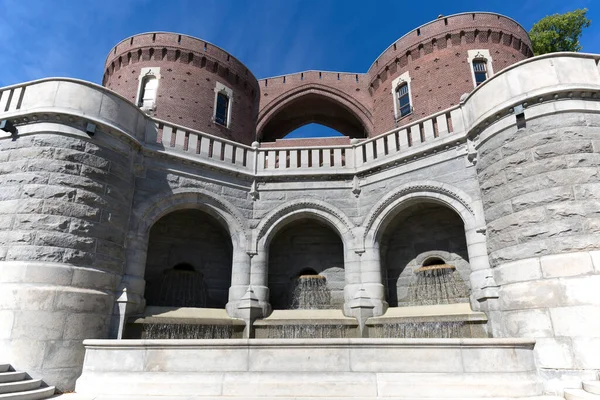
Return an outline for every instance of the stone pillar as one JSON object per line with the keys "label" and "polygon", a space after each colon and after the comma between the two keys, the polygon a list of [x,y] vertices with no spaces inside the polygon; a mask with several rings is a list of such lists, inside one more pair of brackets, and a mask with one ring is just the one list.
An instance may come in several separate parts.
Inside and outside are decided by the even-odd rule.
{"label": "stone pillar", "polygon": [[360,257],[360,270],[362,286],[370,298],[374,306],[373,312],[375,316],[383,315],[388,307],[385,296],[385,288],[382,281],[382,269],[380,257],[380,253],[378,245],[373,245],[375,246],[366,248],[364,253]]}
{"label": "stone pillar", "polygon": [[131,165],[132,153],[128,145],[98,129],[92,138],[83,132],[78,136],[64,136],[50,131],[55,125],[44,126],[40,124],[38,133],[7,140],[0,140],[0,165],[4,173],[0,177],[0,356],[19,370],[23,370],[62,390],[72,390],[81,370],[84,354],[83,339],[107,337],[117,286],[122,276],[125,258],[124,245],[134,184]]}
{"label": "stone pillar", "polygon": [[234,242],[232,262],[232,267],[231,286],[229,290],[229,302],[240,300],[246,293],[250,284],[251,264],[251,258],[244,247],[242,248]]}
{"label": "stone pillar", "polygon": [[124,270],[124,275],[119,286],[119,290],[127,289],[129,299],[132,303],[128,310],[131,313],[144,311],[145,305],[145,300],[144,296],[145,290],[145,273],[148,245],[148,233],[139,234],[132,232],[128,236],[126,243],[126,264]]}
{"label": "stone pillar", "polygon": [[271,307],[269,303],[269,298],[270,294],[268,286],[268,252],[264,250],[259,250],[251,259],[251,264],[250,283],[255,295],[259,301],[260,306],[263,308],[263,316],[266,317],[271,313]]}
{"label": "stone pillar", "polygon": [[229,289],[228,302],[226,308],[230,316],[235,317],[239,317],[237,311],[239,303],[242,299],[246,295],[250,285],[251,267],[251,258],[246,249],[241,247],[234,240],[233,245],[232,267],[231,284]]}
{"label": "stone pillar", "polygon": [[344,314],[350,316],[351,316],[351,311],[348,305],[355,297],[356,293],[360,290],[362,281],[361,272],[361,258],[362,250],[356,249],[346,249],[344,256],[344,271],[345,275],[344,298]]}
{"label": "stone pillar", "polygon": [[[547,109],[548,115],[528,119],[529,111],[525,109],[526,127],[509,126],[500,130],[493,124],[482,133],[487,139],[479,146],[477,169],[487,225],[487,243],[493,275],[499,296],[497,311],[487,312],[500,327],[494,334],[510,337],[535,337],[537,363],[548,393],[562,393],[563,387],[579,387],[582,379],[593,379],[600,366],[600,261],[600,237],[598,233],[598,212],[600,201],[600,115],[578,111],[555,114],[554,102],[536,106],[535,113],[540,116]],[[473,282],[480,282],[486,274],[483,264],[474,265]],[[585,109],[584,105],[578,105],[577,110]],[[475,255],[481,251],[473,249]]]}
{"label": "stone pillar", "polygon": [[488,316],[488,331],[491,336],[495,337],[502,336],[500,332],[502,328],[498,317],[498,289],[493,277],[493,273],[490,267],[489,259],[487,251],[486,230],[483,226],[465,231],[466,242],[470,268],[471,268],[470,281],[471,292],[470,301],[472,309],[478,311],[485,311]]}

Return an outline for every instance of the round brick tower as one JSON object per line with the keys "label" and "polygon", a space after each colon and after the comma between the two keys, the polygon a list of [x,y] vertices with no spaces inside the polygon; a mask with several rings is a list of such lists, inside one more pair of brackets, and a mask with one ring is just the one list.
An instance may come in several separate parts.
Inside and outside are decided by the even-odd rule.
{"label": "round brick tower", "polygon": [[[431,115],[459,103],[462,95],[470,92],[477,86],[473,63],[479,62],[488,78],[514,63],[532,56],[531,43],[527,33],[516,21],[501,15],[490,13],[464,13],[446,17],[442,16],[411,31],[389,46],[374,62],[367,73],[373,104],[373,136]],[[409,98],[411,104],[401,111],[398,104],[398,89]],[[405,94],[401,87],[405,82],[407,90]]]}
{"label": "round brick tower", "polygon": [[256,78],[240,61],[221,49],[209,43],[193,37],[172,33],[146,33],[127,38],[116,45],[110,52],[106,60],[103,85],[120,94],[155,117],[221,137],[247,144],[252,143],[258,107],[258,84]]}

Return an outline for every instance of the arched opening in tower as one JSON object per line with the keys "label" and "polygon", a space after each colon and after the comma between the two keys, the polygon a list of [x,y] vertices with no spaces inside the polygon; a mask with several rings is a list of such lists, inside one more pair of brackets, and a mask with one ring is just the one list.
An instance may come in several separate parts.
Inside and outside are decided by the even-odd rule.
{"label": "arched opening in tower", "polygon": [[163,217],[152,226],[150,233],[145,274],[146,286],[145,297],[148,306],[217,308],[224,308],[227,302],[229,288],[231,281],[232,255],[232,246],[231,239],[227,231],[217,219],[200,210],[189,209],[172,212]]}
{"label": "arched opening in tower", "polygon": [[268,283],[270,291],[270,303],[274,309],[330,309],[341,308],[344,300],[343,291],[345,279],[344,272],[344,264],[343,243],[337,232],[327,225],[314,219],[302,219],[291,222],[277,233],[269,245]]}
{"label": "arched opening in tower", "polygon": [[363,138],[367,137],[367,128],[356,114],[343,104],[331,98],[317,94],[306,94],[295,99],[287,103],[272,116],[260,131],[258,136],[260,141],[267,142],[283,138],[291,132],[308,124],[319,124],[329,128],[338,132],[342,135],[351,138]]}
{"label": "arched opening in tower", "polygon": [[380,241],[381,263],[387,290],[387,300],[391,307],[442,304],[468,302],[470,269],[463,221],[457,213],[445,206],[434,203],[418,203],[405,208],[396,214],[385,228]]}

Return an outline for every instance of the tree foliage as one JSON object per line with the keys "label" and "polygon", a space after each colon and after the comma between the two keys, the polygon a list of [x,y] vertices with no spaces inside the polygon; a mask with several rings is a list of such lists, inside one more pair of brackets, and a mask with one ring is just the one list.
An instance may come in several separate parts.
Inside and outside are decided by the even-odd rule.
{"label": "tree foliage", "polygon": [[579,42],[583,29],[589,27],[592,21],[585,17],[588,9],[584,8],[561,14],[555,14],[547,16],[535,23],[529,33],[532,42],[534,54],[539,55],[553,52],[568,51],[580,51],[582,47]]}

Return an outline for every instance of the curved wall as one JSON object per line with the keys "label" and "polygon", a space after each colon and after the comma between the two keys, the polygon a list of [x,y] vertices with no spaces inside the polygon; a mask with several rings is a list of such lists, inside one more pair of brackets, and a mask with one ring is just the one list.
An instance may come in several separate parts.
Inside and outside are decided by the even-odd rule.
{"label": "curved wall", "polygon": [[125,260],[123,247],[133,192],[133,179],[129,146],[98,131],[92,139],[76,128],[61,127],[62,135],[51,131],[53,123],[43,123],[34,134],[0,140],[0,186],[0,315],[0,353],[16,367],[52,383],[62,390],[71,390],[81,370],[84,354],[82,340],[90,337],[107,338],[114,302],[114,293],[122,273]]}
{"label": "curved wall", "polygon": [[[379,134],[433,114],[459,103],[462,95],[473,91],[474,85],[471,68],[468,59],[468,50],[488,50],[492,59],[493,72],[497,73],[506,67],[533,55],[528,34],[517,22],[501,15],[489,13],[465,13],[439,18],[410,32],[391,45],[375,61],[368,71],[369,89],[372,95],[374,132]],[[413,113],[397,121],[394,115],[394,97],[392,93],[392,81],[405,73],[409,74]]]}
{"label": "curved wall", "polygon": [[[600,73],[596,60],[590,56],[563,53],[542,56],[514,67],[474,92],[465,104],[465,115],[472,127],[473,139],[478,151],[477,171],[487,223],[488,251],[497,293],[497,301],[489,304],[488,314],[492,322],[494,337],[535,337],[537,362],[548,392],[561,394],[564,387],[579,385],[582,379],[593,379],[599,364],[600,344],[600,302],[597,295],[600,284],[600,239],[598,235],[600,180],[598,169],[600,165],[600,107],[596,99],[600,83]],[[515,118],[515,105],[525,105],[524,111]]]}
{"label": "curved wall", "polygon": [[[249,144],[253,141],[258,105],[258,85],[255,77],[241,62],[216,46],[196,38],[172,33],[147,33],[134,36],[124,40],[118,44],[110,51],[106,61],[103,85],[137,104],[142,68],[160,68],[155,110],[152,112],[155,117],[194,129],[239,142]],[[214,122],[215,89],[218,82],[233,91],[233,100],[231,106],[231,121],[228,128]]]}

